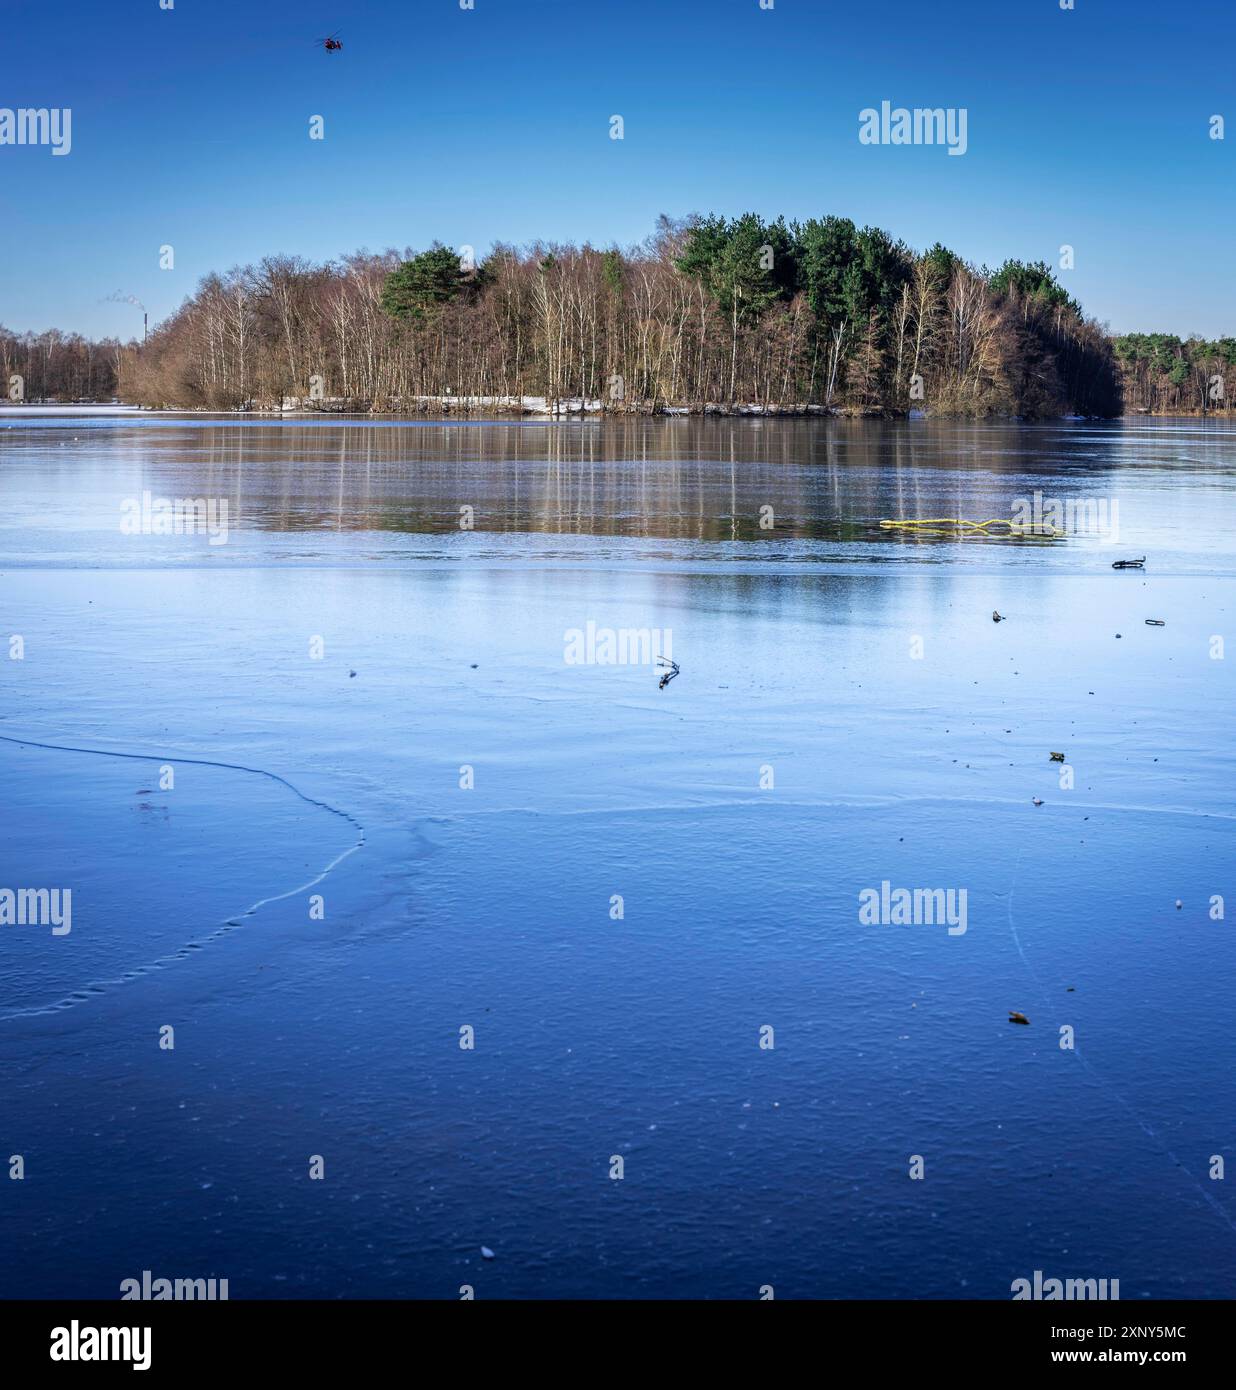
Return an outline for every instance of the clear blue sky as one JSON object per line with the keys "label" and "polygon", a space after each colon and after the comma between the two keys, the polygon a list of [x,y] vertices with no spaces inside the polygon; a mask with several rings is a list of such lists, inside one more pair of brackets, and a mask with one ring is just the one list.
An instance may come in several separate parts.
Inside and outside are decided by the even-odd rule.
{"label": "clear blue sky", "polygon": [[[1235,335],[1236,4],[1229,0],[1078,0],[1070,13],[1055,0],[778,0],[769,12],[755,0],[477,0],[471,13],[452,0],[181,0],[168,12],[153,0],[1,0],[0,107],[72,107],[72,154],[56,158],[48,148],[0,146],[0,322],[15,330],[61,327],[95,335],[140,333],[140,311],[105,299],[117,291],[142,299],[156,322],[188,295],[202,274],[283,250],[322,260],[356,249],[471,243],[482,254],[493,241],[588,240],[597,246],[641,241],[659,213],[844,214],[923,247],[938,239],[973,261],[994,264],[1008,256],[1057,262],[1062,243],[1075,246],[1076,268],[1060,275],[1086,309],[1116,329]],[[896,105],[968,108],[969,152],[959,159],[936,147],[870,147],[858,143],[858,112],[885,99]],[[1208,119],[1219,113],[1231,128],[1223,143],[1208,138]],[[338,29],[345,49],[329,55],[312,42]],[[175,246],[175,271],[157,268],[161,244]],[[310,142],[309,118],[325,116],[326,140]],[[610,115],[624,116],[625,140],[609,139]]]}

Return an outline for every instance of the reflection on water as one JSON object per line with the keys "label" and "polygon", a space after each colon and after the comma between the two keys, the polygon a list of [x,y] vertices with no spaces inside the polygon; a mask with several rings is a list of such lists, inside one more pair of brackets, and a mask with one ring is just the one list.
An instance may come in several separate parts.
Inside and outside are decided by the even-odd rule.
{"label": "reflection on water", "polygon": [[[424,423],[342,418],[285,422],[145,416],[96,420],[32,419],[0,433],[7,525],[22,558],[22,535],[38,529],[112,532],[125,496],[226,498],[232,530],[292,533],[327,529],[407,535],[517,532],[699,541],[831,542],[833,549],[804,551],[816,558],[915,552],[933,558],[938,538],[880,531],[882,518],[1007,517],[1037,490],[1061,501],[1096,498],[1121,504],[1122,540],[1198,555],[1228,550],[1215,522],[1214,505],[1231,510],[1236,431],[1221,422],[995,423],[623,418],[588,422]],[[962,542],[969,549],[1009,544],[988,536]],[[205,558],[222,564],[234,551]],[[111,562],[111,544],[97,562]]]}

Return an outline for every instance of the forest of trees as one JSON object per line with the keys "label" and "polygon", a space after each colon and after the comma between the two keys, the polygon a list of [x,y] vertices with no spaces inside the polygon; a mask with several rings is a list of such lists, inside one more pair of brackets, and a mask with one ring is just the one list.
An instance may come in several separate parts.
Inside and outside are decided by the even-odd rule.
{"label": "forest of trees", "polygon": [[1155,335],[1112,338],[1083,313],[1046,264],[1009,261],[996,270],[973,266],[939,244],[919,254],[881,230],[834,216],[790,224],[749,215],[662,219],[645,244],[626,251],[564,245],[497,246],[482,261],[439,245],[422,252],[359,253],[323,265],[284,255],[207,278],[141,349],[47,334],[18,338],[0,331],[5,376],[22,374],[27,398],[119,398],[139,405],[220,410],[268,409],[295,402],[306,408],[417,411],[519,409],[526,398],[542,398],[550,410],[830,410],[854,414],[1010,415],[1031,418],[1227,408],[1212,382],[1236,361],[1236,341],[1207,344]]}
{"label": "forest of trees", "polygon": [[883,232],[834,217],[788,225],[751,215],[662,221],[644,246],[626,252],[569,246],[497,247],[480,264],[438,245],[418,255],[357,255],[323,266],[281,256],[211,278],[121,366],[121,395],[137,403],[230,409],[276,405],[290,397],[380,410],[439,409],[443,396],[517,402],[528,395],[566,406],[588,400],[611,410],[823,407],[858,413],[902,413],[917,406],[936,413],[1046,415],[1120,413],[1119,379],[1109,343],[1042,265],[1007,264],[994,273],[968,265],[941,245],[919,256]]}
{"label": "forest of trees", "polygon": [[75,334],[64,334],[56,330],[18,335],[0,326],[0,399],[7,399],[13,393],[26,400],[93,401],[113,399],[117,392],[121,356],[133,352],[114,340],[93,342]]}
{"label": "forest of trees", "polygon": [[1200,339],[1183,340],[1170,334],[1125,334],[1114,339],[1113,347],[1122,372],[1125,408],[1129,413],[1178,414],[1200,414],[1232,409],[1228,386],[1236,391],[1236,338],[1208,341]]}

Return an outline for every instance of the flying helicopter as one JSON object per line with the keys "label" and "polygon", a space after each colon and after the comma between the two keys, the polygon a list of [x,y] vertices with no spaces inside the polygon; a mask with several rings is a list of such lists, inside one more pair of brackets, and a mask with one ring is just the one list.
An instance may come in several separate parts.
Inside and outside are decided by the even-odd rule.
{"label": "flying helicopter", "polygon": [[343,45],[338,33],[316,41],[316,45],[322,47],[328,52],[338,51],[342,50]]}

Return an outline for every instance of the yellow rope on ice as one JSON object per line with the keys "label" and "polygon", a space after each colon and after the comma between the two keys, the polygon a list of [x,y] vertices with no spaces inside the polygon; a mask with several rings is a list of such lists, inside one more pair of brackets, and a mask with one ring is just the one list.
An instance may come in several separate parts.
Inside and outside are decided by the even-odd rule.
{"label": "yellow rope on ice", "polygon": [[[961,518],[936,518],[928,519],[880,520],[880,526],[885,529],[950,528],[917,532],[921,534],[949,534],[949,530],[976,533],[995,538],[1005,538],[1054,539],[1064,537],[1066,532],[1048,523],[1033,524],[1019,523],[1003,518],[995,518],[984,521],[973,521]],[[993,527],[1004,528],[996,533],[991,532]]]}

